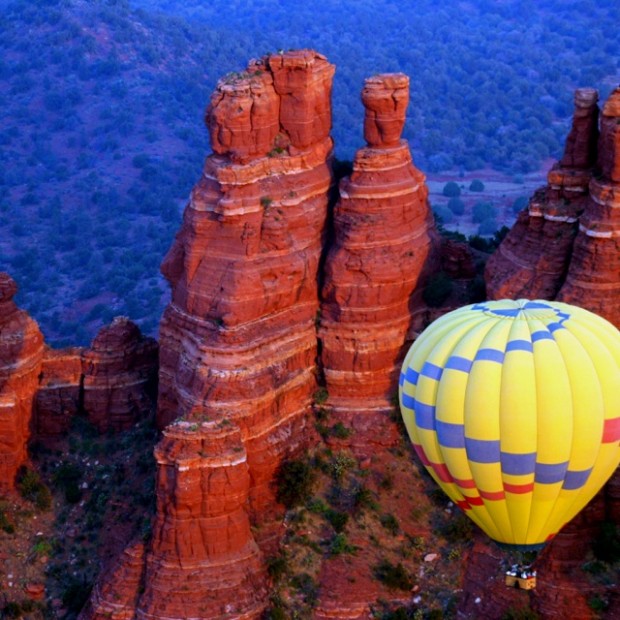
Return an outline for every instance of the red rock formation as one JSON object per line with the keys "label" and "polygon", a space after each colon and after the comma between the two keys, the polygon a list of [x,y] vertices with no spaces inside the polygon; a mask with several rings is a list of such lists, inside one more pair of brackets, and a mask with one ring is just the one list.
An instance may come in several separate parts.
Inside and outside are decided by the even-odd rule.
{"label": "red rock formation", "polygon": [[153,404],[151,394],[154,390],[157,368],[157,343],[154,339],[143,337],[138,327],[126,317],[116,317],[110,325],[102,327],[90,346],[82,354],[83,376],[83,408],[88,418],[100,432],[126,430],[152,410]]}
{"label": "red rock formation", "polygon": [[561,169],[589,170],[596,163],[597,155],[598,123],[598,94],[596,90],[589,88],[576,89],[574,98],[575,106],[572,127],[566,141],[565,151],[559,163]]}
{"label": "red rock formation", "polygon": [[90,599],[79,615],[78,619],[115,620],[134,620],[139,596],[144,587],[144,563],[145,545],[143,541],[133,543],[126,547],[116,564],[107,568],[93,588]]}
{"label": "red rock formation", "polygon": [[536,192],[498,249],[488,261],[485,271],[488,299],[515,298],[520,297],[554,299],[563,284],[570,260],[574,239],[577,232],[579,216],[585,208],[589,182],[591,178],[597,137],[598,93],[592,89],[578,89],[575,94],[575,110],[572,127],[562,159],[548,173],[548,185]]}
{"label": "red rock formation", "polygon": [[261,554],[251,532],[247,507],[250,485],[250,479],[247,457],[239,429],[232,423],[177,421],[164,430],[164,437],[154,452],[158,463],[157,486],[157,514],[150,543],[143,564],[141,546],[134,546],[126,551],[119,564],[97,587],[88,610],[82,617],[105,619],[111,612],[113,618],[132,618],[131,609],[139,617],[162,618],[258,618],[267,604],[267,576]]}
{"label": "red rock formation", "polygon": [[[172,285],[172,301],[164,313],[161,326],[161,355],[158,423],[161,428],[180,415],[191,416],[197,409],[213,420],[228,419],[239,425],[248,454],[252,483],[250,492],[252,511],[268,521],[276,509],[271,482],[276,468],[285,456],[296,453],[307,443],[306,418],[315,382],[316,341],[314,323],[318,305],[316,281],[331,181],[330,94],[333,69],[323,56],[307,51],[272,55],[251,63],[246,73],[219,81],[207,118],[216,153],[207,158],[202,178],[193,190],[181,229],[161,269]],[[254,100],[259,99],[260,119],[270,118],[271,87],[277,96],[278,132],[269,129],[271,122],[239,123],[228,115],[240,92]],[[275,136],[269,145],[264,135]]]}
{"label": "red rock formation", "polygon": [[335,240],[326,260],[319,335],[322,342],[322,358],[329,405],[336,418],[357,431],[351,442],[369,449],[369,442],[392,442],[396,436],[395,428],[387,422],[387,414],[393,407],[391,400],[396,388],[397,368],[412,338],[409,334],[416,326],[416,313],[422,312],[421,285],[428,270],[436,235],[428,202],[424,175],[413,166],[408,144],[400,139],[408,97],[409,78],[401,73],[374,76],[367,80],[361,97],[366,108],[365,137],[369,145],[356,153],[351,176],[340,183],[340,198],[334,213]]}
{"label": "red rock formation", "polygon": [[58,437],[63,435],[69,431],[71,418],[80,412],[82,407],[82,399],[81,388],[83,376],[82,371],[82,358],[83,348],[71,348],[59,350],[46,350],[43,359],[34,408],[34,416],[35,420],[34,433],[38,438]]}
{"label": "red rock formation", "polygon": [[582,306],[606,318],[620,328],[620,86],[610,96],[602,109],[598,164],[602,175],[590,180],[589,199],[579,222],[579,232],[574,243],[571,261],[565,281],[557,296],[558,300]]}
{"label": "red rock formation", "polygon": [[0,272],[0,493],[13,490],[16,472],[27,459],[27,443],[29,438],[34,396],[37,388],[44,349],[43,337],[36,322],[23,310],[19,310],[13,301],[17,288],[16,284],[7,273]]}

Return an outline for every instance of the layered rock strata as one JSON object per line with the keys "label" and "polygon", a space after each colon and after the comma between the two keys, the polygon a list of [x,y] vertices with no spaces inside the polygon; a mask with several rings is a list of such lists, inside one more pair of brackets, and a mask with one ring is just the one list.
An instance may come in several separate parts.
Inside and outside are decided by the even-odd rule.
{"label": "layered rock strata", "polygon": [[487,263],[485,274],[488,299],[527,297],[532,298],[554,299],[563,284],[569,264],[580,217],[586,207],[588,188],[596,160],[598,105],[598,93],[592,89],[578,89],[575,94],[575,109],[572,128],[567,140],[563,158],[548,172],[548,185],[536,192],[498,249]]}
{"label": "layered rock strata", "polygon": [[72,348],[59,350],[47,349],[44,354],[34,406],[34,431],[39,439],[59,437],[68,432],[72,417],[78,414],[83,415],[101,432],[116,432],[128,429],[139,420],[150,414],[154,406],[158,364],[158,343],[153,339],[142,336],[139,327],[125,317],[116,317],[110,325],[102,327],[89,348]]}
{"label": "layered rock strata", "polygon": [[0,272],[0,494],[14,489],[16,472],[27,460],[27,443],[30,438],[33,403],[38,384],[44,351],[43,337],[36,322],[25,311],[18,309],[13,300],[18,286],[7,273]]}
{"label": "layered rock strata", "polygon": [[606,318],[620,328],[620,86],[610,96],[603,107],[601,117],[601,129],[598,154],[598,166],[600,174],[591,179],[589,186],[589,198],[579,222],[579,231],[574,243],[569,269],[557,299],[584,307]]}
{"label": "layered rock strata", "polygon": [[329,193],[332,182],[330,160],[332,155],[330,93],[334,67],[322,56],[308,50],[275,54],[250,63],[247,71],[219,81],[206,117],[215,153],[207,158],[202,177],[193,190],[184,217],[182,227],[161,268],[172,286],[172,301],[163,315],[160,332],[161,354],[158,423],[161,429],[180,415],[190,419],[196,410],[212,420],[228,420],[238,425],[247,451],[252,483],[250,493],[252,512],[267,521],[276,513],[272,483],[275,470],[286,456],[297,453],[307,442],[306,416],[315,386],[316,337],[314,323],[318,308],[317,273],[322,246]]}
{"label": "layered rock strata", "polygon": [[247,456],[238,426],[223,420],[219,422],[198,422],[178,421],[167,427],[155,451],[158,466],[157,481],[157,512],[151,541],[145,557],[141,545],[133,545],[123,555],[119,564],[96,588],[88,610],[82,617],[103,618],[258,618],[264,609],[267,601],[267,575],[261,553],[252,535],[247,508],[250,484]]}
{"label": "layered rock strata", "polygon": [[384,74],[368,79],[361,94],[366,110],[364,133],[368,146],[356,152],[352,175],[340,182],[340,197],[334,212],[335,237],[325,263],[319,335],[322,345],[322,363],[329,399],[327,404],[338,420],[358,431],[351,441],[369,447],[368,442],[392,442],[396,435],[386,416],[393,407],[391,400],[397,386],[397,368],[421,321],[422,301],[422,286],[434,260],[433,246],[437,237],[427,199],[428,192],[423,174],[414,167],[407,142],[400,139],[408,101],[409,78],[402,74]]}
{"label": "layered rock strata", "polygon": [[150,413],[153,408],[158,364],[158,345],[155,339],[144,337],[137,325],[125,317],[116,317],[111,324],[101,329],[88,349],[84,350],[82,357],[83,377],[82,381],[83,397],[83,409],[90,422],[101,432],[125,430]]}
{"label": "layered rock strata", "polygon": [[47,349],[43,358],[38,388],[34,405],[34,432],[38,438],[61,437],[68,432],[72,418],[82,411],[83,394],[82,389],[83,380],[82,367],[83,348],[70,348],[59,350]]}

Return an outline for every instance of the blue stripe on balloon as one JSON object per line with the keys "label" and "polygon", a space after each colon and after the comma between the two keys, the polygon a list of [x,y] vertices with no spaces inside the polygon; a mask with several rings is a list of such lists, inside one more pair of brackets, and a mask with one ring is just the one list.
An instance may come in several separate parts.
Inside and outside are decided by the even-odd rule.
{"label": "blue stripe on balloon", "polygon": [[468,460],[480,463],[500,463],[500,440],[481,440],[465,437],[465,444]]}
{"label": "blue stripe on balloon", "polygon": [[560,329],[565,329],[561,322],[555,322],[547,325],[547,329],[551,332],[554,332]]}
{"label": "blue stripe on balloon", "polygon": [[550,464],[536,463],[535,470],[535,482],[543,484],[554,484],[563,481],[568,467],[568,461],[555,464]]}
{"label": "blue stripe on balloon", "polygon": [[494,314],[499,316],[514,317],[518,316],[521,311],[521,308],[511,308],[501,309],[503,308],[495,309],[492,308],[490,311]]}
{"label": "blue stripe on balloon", "polygon": [[554,310],[554,308],[548,304],[543,302],[537,301],[527,301],[523,307],[526,309],[550,309]]}
{"label": "blue stripe on balloon", "polygon": [[410,395],[403,392],[401,397],[402,403],[403,406],[413,410],[415,406],[416,402],[414,397]]}
{"label": "blue stripe on balloon", "polygon": [[507,343],[506,352],[513,351],[522,351],[533,352],[533,347],[531,342],[526,340],[519,339],[515,339]]}
{"label": "blue stripe on balloon", "polygon": [[552,335],[549,331],[545,330],[538,330],[540,331],[533,332],[531,335],[532,342],[536,342],[542,340],[554,340],[554,339]]}
{"label": "blue stripe on balloon", "polygon": [[416,385],[419,375],[419,373],[410,367],[408,367],[406,371],[405,377],[408,382],[413,385]]}
{"label": "blue stripe on balloon", "polygon": [[500,458],[502,473],[510,475],[524,475],[533,474],[535,470],[536,458],[536,452],[523,454],[503,452],[502,450]]}
{"label": "blue stripe on balloon", "polygon": [[414,408],[416,425],[420,428],[428,430],[435,430],[435,407],[415,400],[415,404]]}
{"label": "blue stripe on balloon", "polygon": [[405,373],[401,372],[399,376],[399,386],[401,386],[402,387],[405,381]]}
{"label": "blue stripe on balloon", "polygon": [[592,468],[586,470],[572,471],[566,471],[562,488],[568,490],[575,490],[583,487],[586,483],[590,475]]}
{"label": "blue stripe on balloon", "polygon": [[446,369],[452,369],[461,371],[466,373],[470,372],[473,362],[473,361],[463,357],[452,355],[448,360],[445,366]]}
{"label": "blue stripe on balloon", "polygon": [[442,368],[430,362],[425,362],[420,373],[421,375],[438,381],[441,377],[443,370]]}
{"label": "blue stripe on balloon", "polygon": [[487,348],[483,348],[478,351],[475,357],[475,361],[491,361],[499,363],[503,363],[504,359],[504,352],[494,349]]}
{"label": "blue stripe on balloon", "polygon": [[465,448],[464,425],[460,424],[450,423],[437,420],[436,423],[436,429],[438,441],[441,446],[451,448]]}

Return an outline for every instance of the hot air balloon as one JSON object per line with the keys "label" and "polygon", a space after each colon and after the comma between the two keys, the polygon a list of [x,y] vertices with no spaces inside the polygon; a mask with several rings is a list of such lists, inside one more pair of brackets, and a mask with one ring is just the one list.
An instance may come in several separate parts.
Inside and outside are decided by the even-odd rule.
{"label": "hot air balloon", "polygon": [[419,458],[442,489],[492,540],[524,549],[539,549],[582,509],[610,477],[620,462],[620,333],[613,325],[589,311],[560,302],[501,300],[470,305],[448,313],[430,325],[413,344],[404,361],[400,378],[399,395],[402,417]]}

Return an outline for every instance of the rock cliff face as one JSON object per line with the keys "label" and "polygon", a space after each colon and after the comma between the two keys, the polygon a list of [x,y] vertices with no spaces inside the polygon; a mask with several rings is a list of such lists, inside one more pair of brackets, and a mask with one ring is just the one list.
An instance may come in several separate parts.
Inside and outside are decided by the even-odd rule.
{"label": "rock cliff face", "polygon": [[610,95],[602,110],[599,139],[597,126],[598,112],[596,92],[591,89],[579,89],[575,96],[576,109],[573,125],[562,160],[548,173],[549,186],[537,191],[497,251],[488,262],[485,273],[489,298],[534,298],[555,299],[578,305],[597,313],[620,327],[620,218],[618,214],[620,203],[620,87]]}
{"label": "rock cliff face", "polygon": [[424,306],[421,295],[426,276],[435,262],[433,247],[437,239],[427,199],[428,192],[423,174],[414,167],[407,142],[400,139],[409,97],[409,78],[402,74],[384,74],[367,79],[361,96],[366,110],[364,133],[368,146],[356,152],[352,175],[340,182],[340,197],[334,212],[335,237],[325,263],[319,336],[322,343],[322,360],[326,385],[329,395],[328,406],[338,420],[356,431],[351,443],[369,448],[373,442],[393,442],[397,433],[386,417],[394,405],[390,402],[397,385],[397,367],[412,340]]}
{"label": "rock cliff face", "polygon": [[7,273],[0,272],[0,494],[13,489],[17,470],[27,461],[27,443],[31,433],[30,429],[34,396],[37,388],[44,350],[43,338],[37,324],[25,311],[18,309],[13,299],[18,287]]}
{"label": "rock cliff face", "polygon": [[154,339],[144,337],[137,326],[125,317],[116,317],[110,325],[102,327],[89,348],[74,348],[59,350],[47,349],[44,354],[34,408],[35,433],[40,438],[58,437],[68,432],[71,419],[76,414],[84,414],[100,432],[116,432],[128,429],[142,417],[150,413],[154,405],[158,363],[158,344]]}
{"label": "rock cliff face", "polygon": [[598,106],[598,93],[591,89],[578,89],[575,94],[575,109],[572,128],[567,141],[563,157],[548,173],[548,185],[536,192],[496,252],[488,261],[485,272],[488,299],[514,298],[531,298],[554,299],[565,280],[578,227],[579,218],[586,207],[588,188],[596,158]]}

